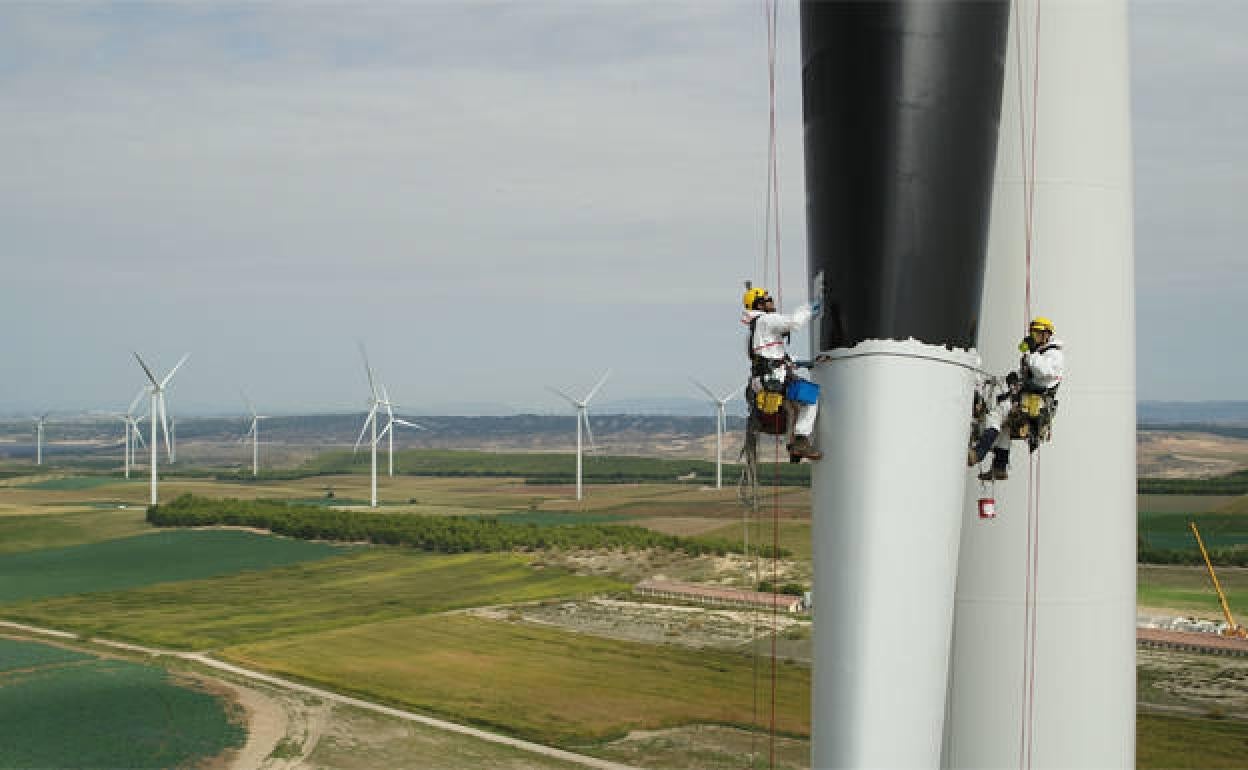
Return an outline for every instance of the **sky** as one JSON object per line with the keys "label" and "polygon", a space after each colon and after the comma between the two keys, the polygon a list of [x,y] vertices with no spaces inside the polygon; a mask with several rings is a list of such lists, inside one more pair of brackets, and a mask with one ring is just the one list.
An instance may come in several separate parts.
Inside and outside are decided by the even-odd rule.
{"label": "sky", "polygon": [[[170,384],[170,403],[180,412],[241,412],[240,387],[263,413],[363,410],[369,392],[357,345],[362,340],[378,376],[405,413],[556,412],[566,407],[546,386],[584,393],[610,367],[599,402],[697,397],[690,376],[726,393],[742,380],[741,285],[763,274],[768,104],[766,25],[762,0],[437,2],[399,3],[0,3],[0,329],[0,414],[124,408],[144,381],[132,350],[162,373],[188,351],[192,356]],[[1248,25],[1248,3],[1154,0],[1130,5],[1136,201],[1138,395],[1146,400],[1248,399],[1248,358],[1237,351],[1248,284],[1236,226],[1248,189],[1248,55],[1239,40]],[[797,5],[783,2],[778,36],[779,254],[768,252],[768,275],[780,265],[783,306],[805,300],[805,256]]]}

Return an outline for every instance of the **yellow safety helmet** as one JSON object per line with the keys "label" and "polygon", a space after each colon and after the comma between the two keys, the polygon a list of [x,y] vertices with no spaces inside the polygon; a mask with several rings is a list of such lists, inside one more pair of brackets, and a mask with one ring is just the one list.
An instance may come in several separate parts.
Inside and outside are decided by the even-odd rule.
{"label": "yellow safety helmet", "polygon": [[1037,317],[1032,320],[1029,327],[1031,331],[1043,331],[1051,333],[1054,333],[1055,329],[1053,322],[1046,317]]}
{"label": "yellow safety helmet", "polygon": [[765,288],[755,287],[746,290],[743,297],[743,305],[746,310],[753,309],[755,302],[764,297],[768,296],[768,292]]}

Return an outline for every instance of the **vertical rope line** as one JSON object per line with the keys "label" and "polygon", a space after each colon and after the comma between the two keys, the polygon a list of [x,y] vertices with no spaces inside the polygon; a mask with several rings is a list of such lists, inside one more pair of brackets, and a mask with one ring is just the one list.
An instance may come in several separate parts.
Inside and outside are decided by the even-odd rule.
{"label": "vertical rope line", "polygon": [[1027,695],[1028,699],[1027,705],[1029,730],[1029,738],[1027,752],[1027,768],[1032,768],[1032,756],[1034,745],[1034,717],[1036,674],[1036,659],[1038,616],[1038,591],[1040,520],[1040,469],[1039,454],[1033,456],[1035,471],[1035,499],[1034,534],[1032,538],[1033,556],[1031,560],[1032,568],[1031,582],[1033,597],[1031,604],[1030,644],[1030,669]]}
{"label": "vertical rope line", "polygon": [[1039,73],[1040,17],[1041,4],[1040,0],[1036,0],[1035,18],[1033,31],[1034,39],[1032,50],[1032,86],[1031,129],[1029,154],[1030,158],[1030,168],[1027,182],[1028,196],[1027,236],[1027,289],[1027,319],[1030,321],[1032,305],[1032,266],[1035,212],[1038,105]]}
{"label": "vertical rope line", "polygon": [[1028,696],[1031,653],[1030,647],[1031,633],[1030,635],[1032,592],[1032,566],[1031,562],[1033,551],[1032,537],[1033,529],[1032,487],[1033,483],[1033,469],[1029,458],[1026,561],[1023,641],[1022,674],[1020,708],[1019,769],[1029,767],[1026,761],[1028,748],[1030,741],[1030,725],[1028,703]]}
{"label": "vertical rope line", "polygon": [[[769,51],[769,96],[771,179],[771,191],[769,195],[772,211],[771,223],[774,231],[774,248],[776,268],[776,298],[778,307],[783,307],[783,298],[780,239],[777,123],[776,118],[776,72],[778,17],[779,2],[770,0],[770,13],[768,23]],[[780,463],[780,437],[776,436],[776,451],[773,492],[772,592],[771,657],[771,695],[769,749],[769,767],[774,770],[776,763],[776,711],[778,676],[777,665],[777,650],[778,618],[777,614]],[[795,419],[795,415],[789,414],[788,419]]]}
{"label": "vertical rope line", "polygon": [[773,181],[776,145],[775,138],[775,42],[773,0],[764,0],[764,14],[767,25],[767,53],[769,88],[768,146],[765,199],[765,216],[763,236],[763,249],[762,270],[760,274],[765,282],[770,272],[771,220],[773,205]]}
{"label": "vertical rope line", "polygon": [[1030,268],[1031,260],[1031,200],[1029,190],[1029,170],[1031,166],[1027,153],[1028,148],[1026,104],[1023,75],[1024,64],[1022,27],[1023,23],[1022,0],[1014,0],[1013,7],[1015,23],[1016,72],[1019,120],[1020,154],[1020,167],[1022,202],[1022,211],[1024,230],[1025,269],[1024,324],[1030,320],[1031,300]]}

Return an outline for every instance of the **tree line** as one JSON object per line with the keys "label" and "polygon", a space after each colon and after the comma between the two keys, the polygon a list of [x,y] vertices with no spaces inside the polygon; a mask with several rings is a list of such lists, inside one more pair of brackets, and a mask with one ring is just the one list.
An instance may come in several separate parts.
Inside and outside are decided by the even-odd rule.
{"label": "tree line", "polygon": [[[486,518],[355,512],[317,506],[262,500],[211,499],[185,494],[167,503],[147,508],[147,522],[160,527],[225,526],[252,527],[295,538],[403,546],[439,553],[488,552],[555,549],[570,550],[603,549],[639,550],[654,548],[685,552],[691,555],[741,553],[743,544],[721,539],[686,537],[664,534],[636,526],[587,523],[551,525],[505,522],[505,517]],[[761,556],[770,557],[774,553],[770,547],[763,547]],[[789,556],[787,549],[778,549],[777,556]]]}

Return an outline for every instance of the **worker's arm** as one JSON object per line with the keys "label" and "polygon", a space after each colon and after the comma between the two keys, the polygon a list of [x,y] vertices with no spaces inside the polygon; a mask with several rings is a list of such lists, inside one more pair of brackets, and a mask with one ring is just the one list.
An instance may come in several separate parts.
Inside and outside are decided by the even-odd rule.
{"label": "worker's arm", "polygon": [[808,323],[813,315],[812,308],[809,304],[802,304],[791,315],[771,314],[766,317],[771,331],[778,334],[790,332],[800,328]]}

